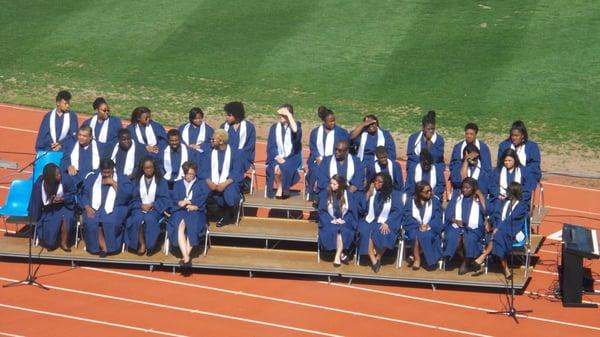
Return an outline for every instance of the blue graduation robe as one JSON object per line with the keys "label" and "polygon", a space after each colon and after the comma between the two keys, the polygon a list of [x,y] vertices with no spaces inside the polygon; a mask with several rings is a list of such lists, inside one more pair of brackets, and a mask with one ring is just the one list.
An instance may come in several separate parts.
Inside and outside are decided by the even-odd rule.
{"label": "blue graduation robe", "polygon": [[365,201],[363,211],[364,215],[359,222],[358,229],[359,235],[358,254],[363,255],[368,254],[368,248],[369,238],[372,239],[375,248],[379,251],[386,249],[393,249],[397,241],[401,226],[403,215],[402,193],[393,190],[391,197],[391,208],[386,222],[390,231],[387,235],[383,235],[379,229],[381,223],[378,223],[378,218],[383,209],[384,203],[381,198],[381,194],[377,193],[374,203],[374,213],[375,219],[371,222],[367,222],[366,217],[369,210],[369,200]]}
{"label": "blue graduation robe", "polygon": [[[151,120],[148,126],[153,129],[159,149],[162,150],[168,146],[168,139],[167,134],[163,126],[159,123],[153,120]],[[140,130],[142,135],[142,139],[139,139],[136,133],[136,124],[133,123],[127,126],[130,131],[133,140],[140,144],[145,148],[148,144],[147,143],[147,139],[145,139],[145,130],[146,126],[142,126],[140,123]],[[152,156],[156,156],[155,154],[147,152],[147,154]]]}
{"label": "blue graduation robe", "polygon": [[[283,164],[279,164],[274,158],[278,155],[278,151],[276,139],[276,129],[277,123],[273,124],[270,128],[267,145],[266,176],[267,186],[267,192],[270,197],[274,196],[276,191],[273,187],[275,172],[275,168],[278,164],[281,172],[281,183],[284,191],[288,190],[300,180],[298,172],[298,168],[302,167],[302,131],[300,122],[296,120],[297,126],[297,132],[291,132],[292,152],[285,155],[285,161]],[[282,126],[282,141],[284,140],[285,130]]]}
{"label": "blue graduation robe", "polygon": [[[445,178],[444,174],[445,168],[444,162],[435,164],[436,170],[436,182],[435,186],[431,186],[433,190],[434,195],[442,200],[446,187],[445,184]],[[416,164],[407,170],[407,178],[405,186],[405,191],[407,195],[413,195],[415,186],[417,182],[415,180]],[[422,180],[430,182],[430,171],[427,172],[423,171]]]}
{"label": "blue graduation robe", "polygon": [[[462,178],[461,173],[462,163],[459,167],[455,166],[451,168],[450,175],[450,181],[452,188],[452,194],[451,199],[461,193]],[[489,192],[490,180],[491,171],[480,169],[479,175],[476,179],[478,183],[479,188],[484,196],[487,196]],[[474,175],[476,171],[476,167],[481,167],[482,165],[481,161],[478,161],[476,165],[472,166],[469,165],[468,170],[469,173],[468,176],[475,178]]]}
{"label": "blue graduation robe", "polygon": [[[107,253],[120,251],[123,242],[124,224],[129,211],[130,201],[131,203],[133,185],[128,177],[118,176],[117,181],[118,188],[112,213],[107,214],[104,208],[110,186],[106,185],[102,185],[101,190],[101,205],[92,218],[88,217],[84,208],[82,212],[84,227],[84,237],[86,245],[86,250],[91,253],[98,253],[100,250],[98,240],[99,225],[102,224],[107,246]],[[83,188],[81,201],[82,209],[87,205],[91,206],[93,198],[93,186],[100,172],[96,172],[85,179]]]}
{"label": "blue graduation robe", "polygon": [[[90,172],[94,171],[93,164],[93,146],[91,142],[87,148],[87,149],[80,146],[79,142],[74,142],[70,147],[66,149],[63,156],[61,160],[60,166],[62,174],[69,175],[67,170],[69,166],[74,165],[71,161],[71,154],[74,147],[79,148],[79,169],[77,174],[72,177],[75,184],[80,189],[86,177]],[[100,162],[101,156],[104,151],[105,151],[103,147],[100,143],[96,143],[98,148],[98,156],[100,156],[98,159],[98,163]]]}
{"label": "blue graduation robe", "polygon": [[179,208],[178,202],[185,199],[186,195],[185,186],[183,180],[175,182],[174,188],[171,194],[172,198],[172,212],[167,227],[170,242],[173,246],[178,247],[178,232],[179,224],[183,221],[185,225],[185,231],[191,245],[196,247],[200,242],[200,238],[204,236],[207,228],[206,207],[206,203],[210,189],[203,180],[197,179],[192,187],[192,204],[198,206],[200,210],[194,211],[187,211],[187,209]]}
{"label": "blue graduation robe", "polygon": [[[62,174],[61,177],[61,182],[63,189],[64,203],[44,205],[42,197],[43,176],[39,177],[33,186],[32,192],[28,209],[29,214],[35,223],[38,238],[44,247],[53,248],[57,247],[61,224],[64,218],[67,231],[69,235],[74,231],[74,223],[75,217],[74,215],[77,189],[70,176]],[[70,242],[70,236],[67,241]]]}
{"label": "blue graduation robe", "polygon": [[[364,148],[364,155],[362,159],[363,163],[367,162],[368,163],[375,159],[375,150],[377,146],[378,134],[377,132],[371,134],[366,131],[362,132],[367,134],[367,137]],[[385,141],[385,147],[388,153],[388,158],[394,161],[396,160],[396,149],[395,142],[389,131],[380,128],[383,134]],[[362,133],[360,135],[351,141],[352,153],[358,155],[358,151],[360,144]]]}
{"label": "blue graduation robe", "polygon": [[[450,172],[457,170],[460,172],[463,160],[462,151],[462,146],[467,142],[464,140],[455,144],[452,152],[450,164]],[[491,154],[488,145],[481,140],[479,140],[480,148],[479,147],[480,154],[479,158],[482,169],[490,173],[492,170]]]}
{"label": "blue graduation robe", "polygon": [[512,248],[513,240],[517,234],[523,227],[524,222],[527,221],[528,216],[528,207],[526,203],[520,202],[517,205],[513,210],[508,210],[508,214],[503,222],[502,219],[502,211],[505,203],[510,202],[509,200],[505,200],[501,207],[495,210],[493,224],[498,230],[492,237],[493,245],[492,254],[506,259],[509,255]]}
{"label": "blue graduation robe", "polygon": [[[521,185],[523,185],[523,192],[521,200],[524,204],[530,205],[531,199],[536,187],[536,183],[535,178],[532,177],[529,169],[524,166],[520,166],[521,174]],[[490,180],[490,187],[489,191],[490,197],[490,203],[495,210],[497,210],[502,206],[503,202],[499,199],[500,193],[500,180],[502,165],[493,171]],[[515,181],[516,173],[514,169],[512,173],[507,171],[507,187],[511,182]]]}
{"label": "blue graduation robe", "polygon": [[[56,123],[55,127],[56,133],[56,137],[59,138],[61,134],[63,124],[65,117],[70,119],[69,129],[65,138],[57,140],[62,146],[61,151],[70,146],[76,141],[76,136],[78,128],[78,122],[76,114],[73,112],[69,111],[61,116],[56,116]],[[52,150],[51,146],[53,142],[51,137],[50,128],[50,115],[55,112],[52,110],[45,114],[40,125],[35,147],[36,151],[48,151]]]}
{"label": "blue graduation robe", "polygon": [[[314,187],[319,175],[319,166],[316,162],[317,158],[322,157],[318,149],[317,144],[318,126],[310,132],[309,147],[310,151],[308,160],[307,162],[308,170],[306,178],[307,186],[309,186],[309,192]],[[337,125],[336,125],[332,131],[334,131],[334,136],[332,154],[336,153],[335,152],[335,144],[342,140],[346,140],[350,141],[350,136],[348,132],[344,129]],[[327,133],[324,126],[323,139],[323,146],[326,147],[326,141]]]}
{"label": "blue graduation robe", "polygon": [[[414,216],[413,218],[412,210],[414,199],[413,197],[407,199],[404,209],[403,225],[406,232],[406,239],[413,241],[418,240],[424,256],[426,264],[429,266],[433,266],[441,257],[441,245],[440,234],[442,230],[442,211],[441,204],[438,198],[434,197],[432,199],[432,214],[431,219],[428,224],[431,228],[431,230],[423,232],[419,230],[420,223]],[[421,215],[424,211],[424,204],[420,209]]]}
{"label": "blue graduation robe", "polygon": [[[235,160],[241,156],[241,152],[230,146],[231,152],[230,170],[229,172],[228,179],[232,179],[234,182],[227,186],[223,192],[209,191],[209,198],[210,198],[221,207],[229,206],[230,207],[235,207],[238,205],[241,198],[241,184],[244,178],[243,161]],[[211,171],[212,165],[212,149],[204,152],[201,156],[198,176],[203,182],[207,179],[212,179]],[[220,174],[222,172],[225,156],[225,150],[218,150],[218,170]]]}
{"label": "blue graduation robe", "polygon": [[340,233],[342,237],[342,242],[345,250],[349,249],[355,240],[358,223],[358,218],[359,206],[355,199],[354,193],[346,193],[348,199],[346,202],[348,208],[346,214],[342,215],[342,210],[338,200],[334,197],[333,204],[333,210],[335,218],[342,218],[346,222],[341,225],[331,223],[334,218],[330,215],[328,210],[327,191],[324,191],[319,199],[319,222],[318,226],[319,244],[326,250],[335,250],[337,246],[337,234]]}
{"label": "blue graduation robe", "polygon": [[[408,159],[407,164],[407,168],[409,169],[416,165],[420,162],[420,155],[416,153],[417,146],[418,147],[422,148],[426,147],[424,136],[419,143],[418,137],[421,131],[410,134],[407,145],[407,155]],[[444,139],[438,132],[436,141],[429,150],[433,157],[435,163],[440,163],[444,162]]]}
{"label": "blue graduation robe", "polygon": [[477,258],[481,253],[483,248],[482,239],[485,231],[483,207],[480,207],[478,215],[478,224],[477,228],[470,228],[468,225],[471,209],[474,202],[473,197],[466,197],[461,200],[462,208],[462,213],[461,215],[464,227],[455,228],[451,220],[456,219],[456,204],[460,195],[459,193],[457,196],[450,200],[445,213],[445,225],[444,229],[445,237],[445,244],[443,254],[446,257],[453,257],[460,243],[461,236],[464,236],[465,249],[467,258]]}
{"label": "blue graduation robe", "polygon": [[[404,192],[404,182],[401,165],[396,161],[392,160],[393,169],[392,167],[393,175],[392,179],[393,181],[393,189],[401,192]],[[366,179],[368,184],[373,180],[377,173],[375,168],[377,160],[374,160],[368,163],[362,162],[366,164]],[[388,173],[389,175],[389,169],[387,165],[381,167],[381,172]]]}
{"label": "blue graduation robe", "polygon": [[[171,166],[172,172],[170,177],[171,178],[167,180],[170,186],[175,182],[177,178],[183,164],[182,159],[182,153],[184,146],[187,150],[188,156],[188,161],[199,162],[198,156],[198,152],[192,149],[187,147],[185,144],[181,143],[178,151],[171,151]],[[158,155],[157,162],[161,175],[165,180],[166,169],[164,165],[165,152],[166,148],[160,151]]]}
{"label": "blue graduation robe", "polygon": [[[541,172],[541,156],[538,144],[533,141],[529,140],[524,144],[525,148],[526,158],[526,163],[520,163],[528,169],[529,173],[534,180],[536,185],[540,181],[542,173]],[[497,166],[501,166],[504,164],[501,162],[503,153],[507,149],[511,147],[512,142],[511,142],[510,138],[505,140],[500,143],[498,149]]]}
{"label": "blue graduation robe", "polygon": [[[205,126],[205,137],[201,141],[201,150],[206,151],[211,145],[211,139],[215,130],[204,121],[202,122]],[[197,144],[198,138],[200,134],[200,127],[197,127],[190,123],[190,126],[188,130],[189,134],[189,138],[191,142],[191,144]],[[180,133],[182,143],[183,143],[189,146],[190,142],[188,142],[188,139],[184,139],[183,134],[184,127],[189,123],[185,123],[180,125],[178,129]]]}
{"label": "blue graduation robe", "polygon": [[[115,172],[120,175],[128,176],[130,177],[137,174],[140,170],[140,165],[143,158],[147,155],[147,152],[144,147],[145,146],[135,143],[135,150],[134,149],[133,145],[126,151],[119,147],[116,154],[114,161],[115,165]],[[126,163],[127,156],[129,151],[134,151],[134,161],[133,170],[130,175],[126,175],[124,171]],[[114,143],[106,146],[104,153],[103,158],[111,158],[114,148],[117,144]],[[133,139],[132,142],[136,142]]]}
{"label": "blue graduation robe", "polygon": [[165,179],[157,179],[156,184],[156,189],[155,198],[152,209],[147,212],[142,212],[142,200],[140,194],[140,185],[144,184],[146,188],[146,181],[144,175],[134,182],[130,216],[127,219],[126,223],[125,242],[128,248],[133,249],[137,249],[139,244],[138,239],[138,234],[143,222],[144,230],[144,236],[147,248],[150,252],[154,250],[160,233],[160,220],[163,216],[163,213],[173,207],[170,193]]}
{"label": "blue graduation robe", "polygon": [[[246,140],[242,149],[238,149],[240,142],[240,132],[239,127],[236,131],[234,127],[229,127],[228,132],[229,137],[228,144],[234,149],[240,150],[243,157],[244,161],[242,168],[245,173],[254,163],[255,159],[256,132],[255,127],[252,123],[245,119],[246,123]],[[221,124],[220,128],[224,130],[225,122]]]}
{"label": "blue graduation robe", "polygon": [[[118,132],[122,127],[122,123],[120,118],[116,116],[110,115],[108,118],[109,124],[107,132],[106,142],[100,142],[99,138],[102,128],[104,122],[100,124],[99,120],[98,120],[94,129],[93,130],[93,137],[98,143],[107,144],[114,144],[118,139]],[[81,124],[84,125],[90,125],[91,127],[91,122],[92,118],[89,118]]]}
{"label": "blue graduation robe", "polygon": [[322,162],[319,169],[319,176],[317,184],[319,195],[324,190],[326,190],[330,180],[330,163],[332,160],[336,161],[337,169],[338,174],[342,175],[347,178],[348,160],[353,160],[354,166],[354,173],[352,178],[348,182],[348,186],[354,186],[357,188],[357,192],[362,195],[364,192],[365,185],[364,178],[364,170],[359,159],[355,156],[348,154],[348,156],[343,163],[337,162],[334,155],[325,157]]}

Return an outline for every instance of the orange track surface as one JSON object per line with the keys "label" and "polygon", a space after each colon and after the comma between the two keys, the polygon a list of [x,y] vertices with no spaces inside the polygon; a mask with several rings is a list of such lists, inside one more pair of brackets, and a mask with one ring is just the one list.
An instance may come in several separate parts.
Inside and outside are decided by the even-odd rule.
{"label": "orange track surface", "polygon": [[[388,283],[328,283],[313,279],[253,277],[207,274],[202,272],[186,277],[168,272],[106,267],[72,267],[61,265],[41,265],[38,273],[39,281],[52,289],[48,291],[26,286],[0,289],[0,336],[150,336],[423,336],[523,336],[539,334],[545,336],[600,336],[598,309],[565,308],[551,296],[551,289],[558,280],[556,272],[559,255],[559,241],[546,240],[538,255],[539,259],[525,293],[516,297],[516,308],[533,310],[529,317],[521,317],[519,326],[506,316],[488,315],[486,311],[502,310],[506,300],[504,293],[447,289],[432,290],[426,287],[410,287]],[[600,229],[600,191],[545,183],[546,205],[553,207],[540,228],[543,235],[549,235],[561,229],[563,222],[576,223]],[[33,146],[43,110],[0,105],[0,159],[18,162],[21,168],[33,159]],[[1,260],[0,265],[0,283],[21,279],[26,275],[26,263]],[[0,200],[5,200],[10,180],[30,174],[13,175],[15,171],[0,169]],[[585,261],[586,265],[591,266],[598,284],[600,268],[598,262]],[[600,298],[586,296],[586,300],[600,302]],[[258,145],[257,155],[264,151],[264,145]]]}

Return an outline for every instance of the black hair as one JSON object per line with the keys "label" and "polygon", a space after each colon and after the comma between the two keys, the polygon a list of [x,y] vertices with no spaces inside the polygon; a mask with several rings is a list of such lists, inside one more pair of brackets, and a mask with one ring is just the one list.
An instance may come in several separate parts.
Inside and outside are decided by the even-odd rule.
{"label": "black hair", "polygon": [[476,134],[478,133],[479,129],[477,125],[478,124],[472,123],[474,122],[470,122],[465,125],[464,129],[465,133],[467,130],[474,130]]}
{"label": "black hair", "polygon": [[87,125],[83,125],[79,127],[79,131],[85,131],[89,133],[91,137],[95,136],[93,135],[93,131],[91,127],[92,126],[85,124]]}
{"label": "black hair", "polygon": [[480,151],[474,143],[468,143],[465,147],[463,151],[463,155],[474,152],[479,154],[480,156]]}
{"label": "black hair", "polygon": [[509,136],[509,140],[511,137],[511,135],[513,130],[517,130],[521,133],[523,134],[524,140],[526,143],[528,140],[528,133],[525,125],[523,121],[519,120],[517,120],[512,124]]}
{"label": "black hair", "polygon": [[419,197],[420,193],[424,190],[424,188],[428,186],[431,187],[429,183],[430,182],[424,181],[426,180],[421,180],[415,184],[414,195],[415,199],[417,199],[420,201]]}
{"label": "black hair", "polygon": [[198,114],[203,118],[204,118],[204,114],[201,108],[197,107],[193,107],[189,112],[189,117],[188,117],[190,124],[194,118],[195,120],[196,115],[198,115]]}
{"label": "black hair", "polygon": [[324,106],[319,106],[317,110],[318,115],[321,120],[321,121],[325,122],[325,119],[330,115],[334,115],[333,111]]}
{"label": "black hair", "polygon": [[155,158],[154,158],[150,156],[145,156],[140,160],[139,164],[138,171],[136,175],[138,181],[144,177],[144,172],[143,167],[146,162],[150,162],[153,164],[154,168],[154,176],[156,180],[157,184],[162,178],[162,177],[158,170],[158,166],[156,162]]}
{"label": "black hair", "polygon": [[335,196],[334,194],[329,188],[327,190],[328,202],[333,203],[333,198],[336,197],[339,202],[339,207],[342,208],[347,201],[347,200],[344,199],[344,192],[348,186],[347,183],[345,176],[339,174],[335,174],[330,178],[335,180],[339,184],[338,189],[335,193]]}
{"label": "black hair", "polygon": [[379,177],[383,179],[383,184],[381,188],[378,192],[381,193],[381,197],[384,203],[390,200],[393,190],[393,182],[391,177],[388,173],[378,172],[374,177],[372,181],[372,182]]}
{"label": "black hair", "polygon": [[286,104],[282,104],[279,108],[286,108],[290,113],[291,114],[293,115],[294,114],[294,110],[292,105],[288,103],[284,103]]}
{"label": "black hair", "polygon": [[134,124],[139,122],[139,120],[140,116],[144,113],[151,113],[151,111],[149,108],[142,106],[138,107],[137,107],[132,111],[131,118],[131,123]]}
{"label": "black hair", "polygon": [[427,112],[427,113],[422,119],[422,125],[424,128],[427,124],[431,124],[436,125],[436,112],[432,110],[431,110]]}
{"label": "black hair", "polygon": [[188,173],[190,169],[193,169],[197,174],[198,172],[198,168],[197,164],[193,161],[188,160],[182,164],[182,169],[185,175],[186,174]]}
{"label": "black hair", "polygon": [[350,141],[349,143],[348,139],[343,139],[339,140],[336,144],[335,146],[336,148],[338,144],[346,144],[347,148],[351,147],[350,146]]}
{"label": "black hair", "polygon": [[174,129],[170,129],[167,133],[168,138],[174,137],[175,136],[180,137],[180,133],[178,129],[172,128]]}
{"label": "black hair", "polygon": [[114,169],[115,165],[115,164],[112,159],[108,158],[102,158],[100,162],[100,170],[113,169]]}
{"label": "black hair", "polygon": [[131,132],[126,128],[122,128],[118,130],[117,139],[119,139],[123,136],[125,135],[129,135],[131,138]]}
{"label": "black hair", "polygon": [[93,109],[96,110],[103,104],[108,104],[106,100],[102,97],[99,97],[95,99],[92,105]]}
{"label": "black hair", "polygon": [[388,152],[385,146],[377,146],[375,149],[375,154],[376,156],[383,155],[388,155]]}
{"label": "black hair", "polygon": [[72,96],[70,92],[66,90],[62,90],[58,92],[56,96],[56,102],[61,102],[59,101],[64,100],[68,102],[72,99]]}
{"label": "black hair", "polygon": [[503,167],[504,165],[503,163],[506,157],[512,157],[515,162],[515,167],[518,167],[522,165],[520,162],[520,160],[517,153],[514,149],[510,148],[508,148],[502,153],[500,167]]}
{"label": "black hair", "polygon": [[461,187],[465,185],[466,184],[471,186],[473,190],[474,194],[478,189],[479,188],[477,180],[472,177],[467,177],[465,178],[464,178],[461,184]]}
{"label": "black hair", "polygon": [[55,164],[53,163],[49,163],[44,166],[43,173],[43,183],[46,194],[48,197],[56,195],[60,183],[55,180],[56,171],[61,169]]}
{"label": "black hair", "polygon": [[366,115],[363,119],[363,122],[368,118],[376,121],[376,125],[379,126],[379,122],[377,117],[374,115],[372,114],[368,114],[370,115]]}
{"label": "black hair", "polygon": [[423,148],[421,151],[420,156],[420,163],[422,164],[426,164],[433,165],[434,161],[433,155],[431,153],[427,148]]}
{"label": "black hair", "polygon": [[245,119],[245,110],[243,105],[242,102],[241,102],[233,101],[235,102],[230,102],[225,105],[223,109],[227,114],[232,116],[235,118],[236,122],[240,122]]}
{"label": "black hair", "polygon": [[515,181],[514,181],[509,184],[509,185],[507,189],[507,199],[520,201],[522,197],[523,190],[523,186],[519,183]]}

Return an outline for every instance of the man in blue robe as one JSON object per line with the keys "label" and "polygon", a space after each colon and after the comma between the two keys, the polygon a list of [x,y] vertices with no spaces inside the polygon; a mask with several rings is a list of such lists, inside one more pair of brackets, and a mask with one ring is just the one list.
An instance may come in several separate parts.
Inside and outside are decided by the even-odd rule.
{"label": "man in blue robe", "polygon": [[77,132],[77,142],[72,144],[70,148],[66,149],[65,154],[62,158],[61,163],[61,170],[66,174],[71,176],[76,186],[80,189],[83,182],[88,174],[97,169],[98,169],[103,151],[103,148],[96,141],[92,139],[92,128],[88,125],[82,125]]}
{"label": "man in blue robe", "polygon": [[107,147],[103,158],[110,158],[115,164],[115,170],[118,175],[128,176],[132,180],[140,170],[139,166],[141,161],[146,153],[145,149],[141,145],[136,143],[132,138],[129,129],[125,128],[119,129],[118,138],[118,143]]}
{"label": "man in blue robe", "polygon": [[365,185],[364,176],[364,170],[359,159],[349,153],[349,142],[346,140],[341,140],[335,146],[335,155],[326,157],[320,165],[320,171],[318,183],[319,194],[327,188],[331,177],[336,174],[340,174],[346,178],[348,183],[348,190],[352,193],[357,193],[361,196],[356,196],[360,203],[363,198]]}
{"label": "man in blue robe", "polygon": [[168,146],[159,153],[158,162],[162,176],[167,182],[170,190],[172,190],[175,182],[182,179],[184,175],[183,171],[181,168],[184,162],[189,161],[198,162],[197,152],[189,149],[186,145],[181,143],[180,132],[176,129],[172,129],[167,132],[168,142]]}
{"label": "man in blue robe", "polygon": [[254,165],[255,159],[256,132],[255,127],[252,123],[245,119],[245,110],[242,102],[230,102],[223,107],[226,114],[226,122],[222,123],[220,127],[228,132],[228,144],[233,149],[237,149],[243,156],[243,163],[242,168],[244,172]]}
{"label": "man in blue robe", "polygon": [[70,105],[71,95],[68,91],[60,91],[56,97],[56,108],[46,113],[40,125],[35,147],[36,151],[64,151],[64,149],[70,147],[75,141],[75,137],[78,127],[77,115],[69,110]]}
{"label": "man in blue robe", "polygon": [[391,176],[393,183],[393,189],[400,192],[404,192],[404,182],[403,178],[402,169],[400,165],[397,161],[389,159],[388,155],[387,150],[384,146],[378,146],[375,151],[376,159],[369,163],[365,163],[366,171],[367,183],[371,183],[378,172],[382,172],[386,173]]}

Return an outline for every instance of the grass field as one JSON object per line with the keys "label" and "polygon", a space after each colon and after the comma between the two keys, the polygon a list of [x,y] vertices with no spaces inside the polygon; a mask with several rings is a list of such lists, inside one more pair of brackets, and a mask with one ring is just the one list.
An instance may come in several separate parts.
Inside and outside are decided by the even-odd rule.
{"label": "grass field", "polygon": [[195,104],[220,115],[223,103],[233,99],[245,101],[251,114],[272,114],[276,106],[285,102],[293,103],[302,120],[316,120],[315,109],[323,103],[338,113],[338,120],[346,126],[353,125],[366,113],[378,114],[385,128],[407,133],[419,128],[420,116],[429,109],[438,110],[440,130],[457,139],[465,122],[475,120],[486,133],[504,134],[514,119],[525,119],[532,136],[547,149],[555,149],[558,144],[585,144],[595,150],[600,150],[600,116],[596,111],[600,103],[600,1],[459,1],[291,1],[275,0],[253,1],[15,1],[1,0],[0,7],[0,101],[49,107],[58,88],[73,90],[75,110],[90,112],[92,98],[103,94],[111,103],[114,110],[125,117],[137,105],[147,105],[157,112],[155,118],[170,125],[183,121],[189,108]]}

